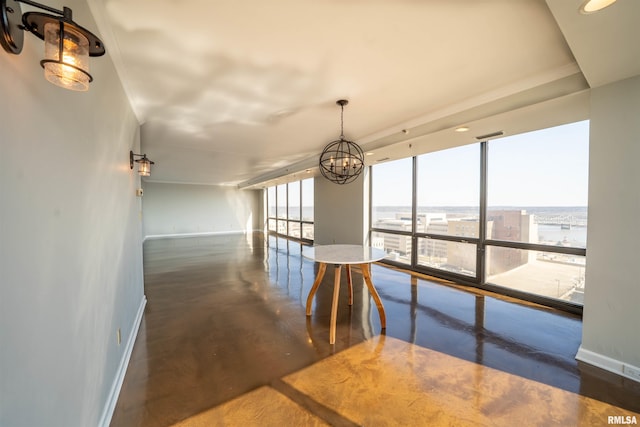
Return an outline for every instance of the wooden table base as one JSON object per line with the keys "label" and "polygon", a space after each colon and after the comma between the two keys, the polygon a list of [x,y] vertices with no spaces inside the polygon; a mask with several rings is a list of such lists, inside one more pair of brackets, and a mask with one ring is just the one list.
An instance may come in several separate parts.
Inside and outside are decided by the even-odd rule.
{"label": "wooden table base", "polygon": [[[342,264],[334,264],[334,287],[331,311],[330,330],[329,339],[330,345],[335,343],[337,311],[340,286],[341,268]],[[369,264],[359,264],[367,287],[375,302],[378,310],[382,329],[386,329],[386,316],[382,302],[372,282],[370,272]],[[319,270],[308,296],[306,306],[306,316],[311,315],[313,297],[314,297],[326,271],[327,263],[319,263]],[[353,291],[351,271],[351,264],[346,264],[347,279],[349,294],[349,305],[353,305]]]}

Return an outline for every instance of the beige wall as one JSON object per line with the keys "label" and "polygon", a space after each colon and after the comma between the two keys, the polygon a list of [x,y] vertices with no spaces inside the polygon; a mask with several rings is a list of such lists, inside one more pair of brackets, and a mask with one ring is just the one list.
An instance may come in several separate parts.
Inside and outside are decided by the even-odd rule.
{"label": "beige wall", "polygon": [[[91,59],[94,81],[89,92],[75,94],[46,82],[39,62],[43,53],[43,42],[26,32],[22,55],[10,55],[0,49],[0,94],[0,375],[0,426],[96,426],[106,417],[129,339],[135,331],[137,315],[144,303],[141,242],[140,201],[134,194],[140,180],[129,170],[128,152],[139,146],[138,126],[109,56]],[[64,4],[71,7],[78,22],[92,30],[96,28],[84,1],[70,0]],[[122,344],[117,344],[117,331],[122,330]]]}

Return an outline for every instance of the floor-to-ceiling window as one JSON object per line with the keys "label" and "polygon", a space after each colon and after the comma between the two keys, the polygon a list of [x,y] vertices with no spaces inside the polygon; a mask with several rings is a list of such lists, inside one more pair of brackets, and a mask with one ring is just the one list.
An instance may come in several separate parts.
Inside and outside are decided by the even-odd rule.
{"label": "floor-to-ceiling window", "polygon": [[277,202],[276,194],[277,188],[274,186],[267,188],[266,193],[266,200],[265,204],[267,207],[267,228],[269,232],[277,232],[277,209],[276,200]]}
{"label": "floor-to-ceiling window", "polygon": [[377,164],[371,167],[371,245],[383,248],[390,254],[386,261],[438,276],[540,302],[572,309],[582,306],[586,245],[588,165],[588,122],[581,122],[424,154],[419,156]]}
{"label": "floor-to-ceiling window", "polygon": [[489,142],[487,149],[487,205],[486,228],[487,250],[485,259],[486,281],[509,289],[582,304],[583,300],[587,227],[588,137],[588,121],[572,124],[504,138]]}
{"label": "floor-to-ceiling window", "polygon": [[300,221],[301,217],[301,205],[300,201],[301,197],[300,190],[300,181],[295,181],[287,184],[288,204],[287,218],[288,220],[288,230],[287,235],[291,237],[299,239],[301,236],[301,225]]}
{"label": "floor-to-ceiling window", "polygon": [[417,157],[417,183],[416,187],[417,199],[417,265],[443,271],[443,273],[454,273],[475,278],[478,272],[477,265],[477,246],[479,234],[480,144],[474,144],[451,149],[424,154]]}
{"label": "floor-to-ceiling window", "polygon": [[287,235],[287,184],[281,184],[276,187],[277,230],[277,234]]}
{"label": "floor-to-ceiling window", "polygon": [[275,186],[271,186],[266,189],[267,223],[267,228],[268,232],[301,240],[312,242],[314,237],[313,211],[314,209],[313,178],[303,180]]}
{"label": "floor-to-ceiling window", "polygon": [[301,181],[301,202],[302,210],[301,214],[302,238],[306,240],[313,241],[314,239],[314,179],[310,178]]}
{"label": "floor-to-ceiling window", "polygon": [[391,162],[375,165],[375,172],[372,176],[371,207],[371,223],[372,227],[371,240],[371,245],[375,247],[384,248],[394,261],[405,264],[411,264],[412,244],[412,223],[413,213],[412,206],[413,158],[407,158]]}

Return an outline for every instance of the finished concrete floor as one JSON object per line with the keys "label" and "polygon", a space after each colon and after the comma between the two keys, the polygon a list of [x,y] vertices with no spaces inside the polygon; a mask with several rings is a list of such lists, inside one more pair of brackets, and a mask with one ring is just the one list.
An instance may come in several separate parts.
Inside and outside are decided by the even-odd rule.
{"label": "finished concrete floor", "polygon": [[640,384],[577,362],[574,358],[582,337],[579,317],[479,292],[423,279],[375,264],[371,275],[387,311],[387,331],[381,336],[378,314],[359,273],[354,269],[354,305],[348,307],[346,292],[342,292],[338,310],[336,345],[328,344],[329,322],[333,275],[327,273],[315,299],[312,317],[305,317],[305,299],[315,277],[315,265],[300,256],[301,244],[259,234],[155,240],[145,242],[145,294],[149,300],[111,425],[117,426],[377,425],[607,425],[610,416],[635,417],[640,423]]}

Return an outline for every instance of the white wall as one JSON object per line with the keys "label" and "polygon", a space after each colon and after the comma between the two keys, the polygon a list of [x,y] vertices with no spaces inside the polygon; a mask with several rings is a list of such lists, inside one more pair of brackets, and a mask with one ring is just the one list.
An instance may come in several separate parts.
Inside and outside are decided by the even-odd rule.
{"label": "white wall", "polygon": [[199,234],[205,234],[246,232],[263,229],[262,191],[254,190],[239,190],[233,187],[220,186],[143,182],[144,193],[143,202],[144,234],[145,238],[152,237]]}
{"label": "white wall", "polygon": [[335,184],[320,175],[314,179],[314,245],[333,244],[364,244],[368,233],[368,207],[368,198],[369,190],[368,171],[364,173],[352,183],[341,185]]}
{"label": "white wall", "polygon": [[626,80],[593,89],[591,98],[588,243],[582,345],[577,357],[582,360],[622,374],[623,364],[640,367],[640,340],[638,330],[640,323],[640,215],[640,113],[640,75]]}
{"label": "white wall", "polygon": [[[73,93],[46,82],[39,62],[44,49],[42,41],[27,32],[22,55],[10,55],[0,48],[0,94],[0,276],[0,425],[8,427],[29,426],[95,426],[106,418],[129,338],[132,334],[139,309],[144,304],[141,241],[140,200],[134,196],[138,179],[128,168],[128,150],[139,146],[137,121],[132,112],[109,56],[91,59],[94,81],[88,93]],[[75,20],[90,29],[96,28],[85,2],[71,0],[64,3],[73,9]],[[122,345],[117,345],[117,329],[122,328]]]}

